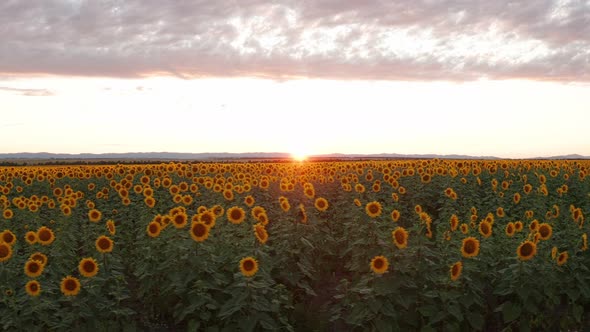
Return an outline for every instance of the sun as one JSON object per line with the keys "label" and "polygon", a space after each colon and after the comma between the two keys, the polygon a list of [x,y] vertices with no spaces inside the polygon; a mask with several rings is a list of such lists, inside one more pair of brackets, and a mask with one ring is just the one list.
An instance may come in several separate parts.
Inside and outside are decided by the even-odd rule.
{"label": "sun", "polygon": [[288,147],[288,151],[290,151],[291,158],[295,161],[297,161],[301,162],[307,160],[309,155],[309,151],[305,144],[303,142],[299,141],[298,142],[294,142]]}
{"label": "sun", "polygon": [[301,162],[306,160],[308,158],[308,154],[306,152],[302,151],[295,151],[291,153],[291,157],[293,160]]}

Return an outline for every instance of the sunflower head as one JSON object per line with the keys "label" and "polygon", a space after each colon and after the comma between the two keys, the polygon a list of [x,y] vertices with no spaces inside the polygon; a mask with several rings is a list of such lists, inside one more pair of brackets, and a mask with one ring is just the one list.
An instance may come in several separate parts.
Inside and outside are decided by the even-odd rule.
{"label": "sunflower head", "polygon": [[108,253],[112,252],[114,246],[114,242],[108,237],[103,235],[98,237],[95,243],[95,246],[98,252],[103,253]]}
{"label": "sunflower head", "polygon": [[321,197],[319,197],[315,200],[315,204],[314,205],[317,210],[321,212],[323,212],[327,210],[329,206],[328,202],[325,198]]}
{"label": "sunflower head", "polygon": [[450,219],[449,221],[451,229],[451,231],[455,231],[458,228],[459,224],[459,219],[457,215],[455,214],[453,214]]}
{"label": "sunflower head", "polygon": [[535,255],[537,250],[535,242],[531,241],[526,241],[519,245],[517,249],[517,254],[519,259],[523,261],[529,260],[533,258]]}
{"label": "sunflower head", "polygon": [[0,242],[3,242],[8,244],[12,246],[15,242],[16,244],[16,238],[15,234],[11,231],[7,229],[0,233]]}
{"label": "sunflower head", "polygon": [[479,225],[478,230],[479,228],[479,233],[485,238],[489,238],[492,234],[492,224],[484,220],[485,221],[480,222]]}
{"label": "sunflower head", "polygon": [[458,261],[452,265],[450,269],[450,277],[452,281],[457,281],[460,276],[462,272],[463,265],[461,261]]}
{"label": "sunflower head", "polygon": [[505,233],[508,237],[512,237],[515,233],[516,230],[515,225],[513,222],[510,222],[506,225],[505,229]]}
{"label": "sunflower head", "polygon": [[227,217],[229,221],[233,224],[238,224],[242,223],[245,219],[246,215],[244,211],[241,207],[235,206],[230,208],[227,211]]}
{"label": "sunflower head", "polygon": [[269,236],[267,231],[263,224],[260,223],[253,226],[255,236],[259,243],[264,244],[267,242]]}
{"label": "sunflower head", "polygon": [[255,275],[258,271],[258,264],[257,260],[252,257],[246,257],[242,259],[241,259],[239,263],[239,267],[242,274],[246,277],[251,277]]}
{"label": "sunflower head", "polygon": [[204,222],[196,221],[191,224],[190,235],[193,240],[197,242],[202,242],[206,240],[208,238],[209,234],[210,227],[205,224]]}
{"label": "sunflower head", "polygon": [[9,260],[12,256],[13,252],[12,248],[13,247],[8,244],[3,242],[0,242],[0,262],[3,262]]}
{"label": "sunflower head", "polygon": [[408,232],[402,227],[398,227],[393,231],[392,232],[392,237],[393,241],[397,248],[402,249],[407,247],[408,243]]}
{"label": "sunflower head", "polygon": [[116,233],[116,228],[115,224],[113,220],[108,220],[106,223],[106,227],[108,231],[111,235],[115,235]]}
{"label": "sunflower head", "polygon": [[389,263],[386,257],[382,256],[376,256],[371,260],[370,265],[370,267],[374,274],[382,274],[388,271]]}
{"label": "sunflower head", "polygon": [[565,252],[561,252],[557,257],[557,264],[560,266],[564,265],[567,261],[569,257],[569,255],[567,251],[563,251]]}
{"label": "sunflower head", "polygon": [[25,274],[30,277],[33,278],[37,277],[41,275],[44,269],[44,265],[40,262],[36,260],[29,259],[25,264],[24,269]]}
{"label": "sunflower head", "polygon": [[49,228],[45,226],[41,226],[37,231],[37,238],[39,243],[43,245],[48,245],[52,243],[54,241],[55,237],[53,231]]}
{"label": "sunflower head", "polygon": [[152,221],[147,225],[146,230],[146,232],[149,237],[154,238],[158,237],[160,234],[162,227],[160,223],[156,221]]}
{"label": "sunflower head", "polygon": [[90,258],[83,258],[79,263],[78,268],[81,275],[88,278],[93,277],[98,273],[99,269],[97,261],[93,258],[89,257]]}
{"label": "sunflower head", "polygon": [[81,286],[79,279],[75,277],[70,276],[66,276],[61,280],[60,287],[61,292],[66,296],[74,296],[78,294],[80,292]]}
{"label": "sunflower head", "polygon": [[479,254],[480,244],[479,240],[474,237],[468,237],[464,239],[463,238],[461,252],[463,256],[464,257],[468,258],[477,256]]}
{"label": "sunflower head", "polygon": [[88,217],[91,222],[98,222],[102,218],[102,214],[99,210],[95,209],[91,209],[88,213]]}
{"label": "sunflower head", "polygon": [[40,252],[36,252],[32,254],[31,254],[29,258],[31,260],[37,261],[41,263],[44,267],[47,263],[48,259],[46,255]]}
{"label": "sunflower head", "polygon": [[31,296],[35,297],[40,295],[41,291],[41,287],[40,283],[36,280],[31,280],[26,283],[25,288],[26,292]]}
{"label": "sunflower head", "polygon": [[368,202],[365,208],[366,212],[369,217],[374,218],[378,217],[382,212],[382,204],[377,201]]}
{"label": "sunflower head", "polygon": [[548,240],[552,235],[552,228],[550,224],[546,223],[541,223],[538,228],[538,234],[540,235],[540,239],[543,240]]}

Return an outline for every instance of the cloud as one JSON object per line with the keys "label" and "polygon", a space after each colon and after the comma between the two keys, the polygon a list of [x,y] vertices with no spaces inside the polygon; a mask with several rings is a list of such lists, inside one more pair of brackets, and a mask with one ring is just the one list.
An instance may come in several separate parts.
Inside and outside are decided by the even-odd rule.
{"label": "cloud", "polygon": [[4,91],[13,92],[20,94],[24,96],[51,96],[55,95],[52,91],[45,89],[28,89],[16,88],[4,87],[0,87],[0,91]]}
{"label": "cloud", "polygon": [[192,1],[123,0],[97,1],[32,0],[28,1],[4,1],[0,5],[0,28],[3,38],[0,48],[0,75],[36,75],[40,74],[120,77],[138,77],[154,75],[167,75],[181,78],[254,76],[281,80],[298,77],[346,79],[423,80],[458,80],[524,78],[529,79],[580,82],[590,82],[590,1],[576,0],[513,0],[436,1],[326,0],[278,1],[248,0]]}

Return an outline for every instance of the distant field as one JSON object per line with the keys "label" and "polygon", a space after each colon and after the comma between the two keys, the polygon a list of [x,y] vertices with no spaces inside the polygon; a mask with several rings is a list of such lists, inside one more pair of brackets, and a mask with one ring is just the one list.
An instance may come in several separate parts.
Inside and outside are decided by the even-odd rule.
{"label": "distant field", "polygon": [[[590,327],[590,271],[585,216],[590,210],[590,160],[454,160],[440,159],[374,160],[326,159],[292,163],[289,159],[255,158],[198,162],[138,161],[105,159],[93,160],[91,165],[0,166],[0,326],[5,330],[287,330],[310,331],[387,330],[576,330]],[[26,159],[27,164],[59,162],[88,163],[88,159],[72,160]]]}

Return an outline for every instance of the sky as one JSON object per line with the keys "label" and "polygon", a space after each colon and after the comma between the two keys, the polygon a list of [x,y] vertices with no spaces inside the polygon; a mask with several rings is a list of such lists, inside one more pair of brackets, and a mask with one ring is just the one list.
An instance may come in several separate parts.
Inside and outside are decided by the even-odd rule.
{"label": "sky", "polygon": [[127,0],[93,1],[65,0],[3,0],[0,7],[0,153],[29,152],[80,153],[133,152],[285,152],[298,155],[344,153],[454,154],[523,158],[573,154],[590,155],[590,1],[428,0],[296,0],[286,1],[249,0],[191,1]]}

